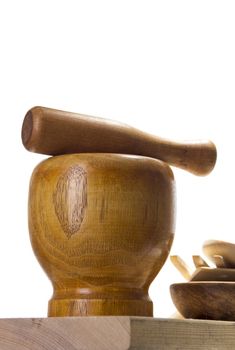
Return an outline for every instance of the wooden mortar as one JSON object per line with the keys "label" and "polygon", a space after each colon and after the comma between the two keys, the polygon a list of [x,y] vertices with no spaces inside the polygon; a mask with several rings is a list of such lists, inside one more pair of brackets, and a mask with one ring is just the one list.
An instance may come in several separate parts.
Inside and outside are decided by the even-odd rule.
{"label": "wooden mortar", "polygon": [[174,181],[173,174],[169,166],[161,161],[145,157],[110,154],[74,154],[49,158],[38,165],[34,171],[31,180],[29,198],[29,228],[32,245],[37,258],[53,284],[54,294],[49,303],[48,316],[118,315],[153,316],[153,306],[148,294],[149,286],[162,267],[169,253],[172,244],[174,232]]}
{"label": "wooden mortar", "polygon": [[[37,258],[53,284],[54,293],[49,303],[48,316],[116,315],[153,316],[153,306],[148,294],[149,286],[162,267],[169,253],[174,236],[175,206],[175,194],[173,174],[169,166],[165,162],[182,168],[198,175],[205,175],[213,169],[216,159],[216,148],[212,142],[174,142],[149,135],[126,125],[107,120],[41,107],[35,107],[26,114],[22,130],[23,143],[27,149],[44,154],[57,155],[39,164],[34,171],[31,179],[29,198],[29,228],[32,245]],[[144,156],[162,159],[152,159]],[[124,155],[124,153],[137,155]]]}

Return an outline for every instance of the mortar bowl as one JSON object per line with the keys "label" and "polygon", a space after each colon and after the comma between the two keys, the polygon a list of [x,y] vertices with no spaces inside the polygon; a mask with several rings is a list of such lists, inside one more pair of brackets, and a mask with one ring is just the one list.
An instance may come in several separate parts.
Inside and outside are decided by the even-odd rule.
{"label": "mortar bowl", "polygon": [[173,174],[167,163],[147,157],[115,154],[87,153],[85,154],[74,154],[52,157],[39,164],[34,171],[31,178],[29,196],[29,228],[32,247],[39,262],[53,284],[54,292],[49,304],[48,311],[49,316],[124,315],[153,316],[153,306],[148,294],[149,286],[162,267],[169,253],[174,236],[175,190]]}

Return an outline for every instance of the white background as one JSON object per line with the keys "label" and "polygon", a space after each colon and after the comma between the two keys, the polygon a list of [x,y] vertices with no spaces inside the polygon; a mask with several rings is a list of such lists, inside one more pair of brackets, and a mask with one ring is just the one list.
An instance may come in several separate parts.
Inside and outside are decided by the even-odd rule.
{"label": "white background", "polygon": [[[214,141],[218,149],[218,160],[214,172],[207,177],[196,177],[188,173],[174,169],[177,186],[177,228],[172,253],[181,255],[189,263],[192,254],[200,254],[203,241],[212,238],[235,241],[235,226],[234,222],[235,204],[234,164],[235,66],[235,1],[200,0],[126,1],[32,0],[0,0],[0,110],[1,130],[0,145],[1,149],[0,188],[0,317],[31,317],[46,316],[47,302],[52,292],[50,284],[33,255],[29,240],[27,225],[27,200],[29,179],[34,166],[46,157],[27,152],[21,144],[21,125],[26,111],[35,105],[40,105],[119,120],[162,137],[178,139],[189,139],[208,138]],[[174,310],[168,290],[170,284],[182,280],[180,275],[168,261],[152,285],[150,293],[155,305],[155,316],[169,316]]]}

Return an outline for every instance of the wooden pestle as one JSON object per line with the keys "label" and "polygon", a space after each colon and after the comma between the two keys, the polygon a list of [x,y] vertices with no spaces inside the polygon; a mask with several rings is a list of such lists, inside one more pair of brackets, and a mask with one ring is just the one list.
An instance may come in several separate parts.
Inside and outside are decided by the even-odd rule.
{"label": "wooden pestle", "polygon": [[109,153],[130,154],[146,156],[159,159],[166,162],[171,165],[176,166],[197,175],[207,175],[213,168],[216,161],[216,146],[210,141],[206,141],[176,142],[154,136],[124,124],[109,120],[42,107],[35,107],[28,111],[25,117],[22,129],[22,140],[24,145],[28,150],[39,153],[51,155],[59,155],[73,153]]}

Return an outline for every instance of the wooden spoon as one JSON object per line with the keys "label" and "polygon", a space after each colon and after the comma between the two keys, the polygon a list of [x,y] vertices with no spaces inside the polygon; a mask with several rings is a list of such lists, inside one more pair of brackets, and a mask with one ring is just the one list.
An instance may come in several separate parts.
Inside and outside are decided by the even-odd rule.
{"label": "wooden spoon", "polygon": [[220,256],[223,258],[223,263],[224,267],[231,268],[235,268],[235,244],[228,242],[216,240],[209,240],[204,242],[203,247],[203,251],[206,256],[212,261],[217,261],[218,263],[218,257],[216,259],[215,256]]}

